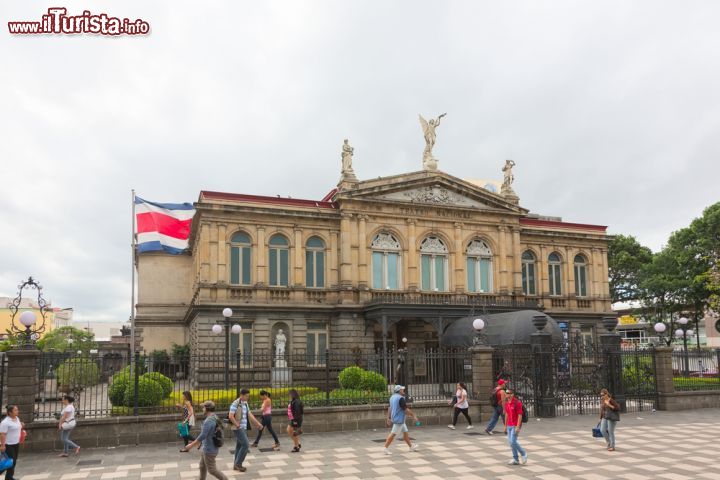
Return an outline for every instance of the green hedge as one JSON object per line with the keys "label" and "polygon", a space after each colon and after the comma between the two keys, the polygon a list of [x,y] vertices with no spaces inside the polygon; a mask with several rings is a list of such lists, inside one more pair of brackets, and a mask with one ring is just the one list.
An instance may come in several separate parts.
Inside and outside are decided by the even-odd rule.
{"label": "green hedge", "polygon": [[329,404],[327,400],[325,392],[320,392],[303,397],[304,406],[324,406],[328,405],[332,406],[353,405],[384,404],[388,402],[389,396],[386,392],[372,391],[352,389],[337,389],[331,391],[329,397]]}
{"label": "green hedge", "polygon": [[338,376],[341,389],[346,390],[354,390],[378,392],[386,392],[388,383],[386,378],[382,375],[376,372],[368,371],[356,366],[350,366],[342,370]]}
{"label": "green hedge", "polygon": [[98,384],[100,379],[100,372],[97,364],[93,359],[86,357],[75,357],[67,360],[60,365],[57,369],[57,378],[58,386],[66,386],[71,391],[78,390]]}
{"label": "green hedge", "polygon": [[[159,406],[163,398],[163,389],[160,383],[144,376],[140,376],[138,383],[138,407],[150,407]],[[134,406],[135,388],[135,384],[134,381],[128,383],[125,390],[124,401],[124,406],[130,407]]]}
{"label": "green hedge", "polygon": [[125,391],[130,381],[129,375],[125,374],[123,375],[117,375],[113,376],[112,382],[108,389],[108,396],[111,403],[115,406],[119,406],[124,404]]}
{"label": "green hedge", "polygon": [[174,388],[174,384],[171,379],[164,375],[158,372],[152,372],[150,373],[146,373],[141,376],[141,378],[148,378],[153,380],[157,382],[161,385],[163,392],[163,398],[169,397],[172,392]]}

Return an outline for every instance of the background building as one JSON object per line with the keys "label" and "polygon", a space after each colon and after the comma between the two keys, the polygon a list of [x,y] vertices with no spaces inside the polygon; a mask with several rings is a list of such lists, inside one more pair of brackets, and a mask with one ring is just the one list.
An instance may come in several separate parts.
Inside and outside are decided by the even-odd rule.
{"label": "background building", "polygon": [[[15,299],[10,297],[0,297],[0,340],[6,339],[12,323],[12,311],[9,307]],[[47,302],[47,308],[45,316],[45,331],[40,335],[42,336],[56,327],[56,319],[59,315],[62,319],[67,316],[64,309],[53,308],[51,302]],[[18,327],[20,327],[19,316],[25,311],[35,311],[38,324],[41,320],[41,316],[37,301],[30,298],[22,298],[20,306],[17,312],[15,320]]]}
{"label": "background building", "polygon": [[607,265],[608,238],[605,226],[563,222],[559,218],[534,215],[519,205],[518,198],[510,188],[497,193],[439,171],[425,170],[363,181],[345,173],[337,188],[318,201],[206,191],[200,192],[191,237],[191,251],[188,255],[142,254],[138,262],[139,287],[136,322],[138,342],[143,350],[168,349],[172,343],[190,343],[195,352],[222,348],[224,339],[211,333],[211,326],[220,320],[223,307],[231,307],[243,332],[232,336],[232,347],[247,352],[270,349],[280,328],[288,338],[287,350],[317,353],[328,347],[363,351],[401,344],[404,337],[410,347],[440,347],[445,329],[457,319],[472,314],[540,308],[557,320],[566,334],[590,344],[602,315],[611,314]]}

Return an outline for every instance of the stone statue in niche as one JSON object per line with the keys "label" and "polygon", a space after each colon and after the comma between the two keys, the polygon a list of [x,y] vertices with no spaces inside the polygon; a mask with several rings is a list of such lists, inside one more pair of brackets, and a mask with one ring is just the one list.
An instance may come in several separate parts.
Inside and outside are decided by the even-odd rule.
{"label": "stone statue in niche", "polygon": [[286,336],[284,334],[282,329],[279,329],[276,335],[275,340],[275,352],[276,360],[283,360],[285,355]]}

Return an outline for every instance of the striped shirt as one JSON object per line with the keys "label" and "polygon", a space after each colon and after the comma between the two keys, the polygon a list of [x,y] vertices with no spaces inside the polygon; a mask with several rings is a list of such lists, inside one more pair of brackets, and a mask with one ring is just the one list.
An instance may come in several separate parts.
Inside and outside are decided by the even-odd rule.
{"label": "striped shirt", "polygon": [[[234,415],[240,426],[239,428],[243,430],[247,430],[248,422],[248,416],[249,408],[247,402],[243,402],[238,399],[231,404],[229,412]],[[237,412],[240,407],[241,414],[239,419]],[[238,430],[233,424],[232,429],[234,430]]]}

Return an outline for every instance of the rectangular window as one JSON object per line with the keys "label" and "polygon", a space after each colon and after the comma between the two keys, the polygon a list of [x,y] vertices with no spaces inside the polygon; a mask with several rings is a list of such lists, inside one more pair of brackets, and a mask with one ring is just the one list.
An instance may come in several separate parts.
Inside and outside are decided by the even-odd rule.
{"label": "rectangular window", "polygon": [[289,277],[289,252],[286,248],[279,251],[280,257],[280,286],[288,286],[289,282],[288,275]]}
{"label": "rectangular window", "polygon": [[421,290],[431,290],[431,257],[428,255],[421,255],[421,273],[422,277]]}
{"label": "rectangular window", "polygon": [[269,284],[272,286],[278,286],[278,260],[277,256],[278,250],[276,249],[270,249],[269,254],[269,268],[270,272],[269,279]]}
{"label": "rectangular window", "polygon": [[230,351],[228,352],[230,365],[234,367],[237,363],[237,353],[239,348],[241,367],[248,367],[252,366],[253,331],[253,322],[238,322],[242,329],[240,334],[230,334]]}
{"label": "rectangular window", "polygon": [[242,285],[251,285],[251,247],[243,247],[241,250],[242,280]]}
{"label": "rectangular window", "polygon": [[560,265],[556,264],[551,264],[549,267],[549,279],[550,295],[558,296],[562,294],[561,291],[561,278]]}
{"label": "rectangular window", "polygon": [[531,263],[523,263],[522,268],[522,278],[523,290],[524,294],[529,295],[535,295],[535,275],[534,273],[535,265]]}
{"label": "rectangular window", "polygon": [[399,254],[393,253],[388,253],[386,259],[387,257],[387,289],[399,289]]}
{"label": "rectangular window", "polygon": [[483,258],[480,261],[480,292],[487,293],[491,291],[491,270],[490,272],[491,263],[489,259]]}
{"label": "rectangular window", "polygon": [[375,289],[379,289],[383,288],[383,254],[379,252],[373,252],[372,256],[373,288]]}
{"label": "rectangular window", "polygon": [[314,252],[310,251],[306,251],[306,287],[315,287],[314,256]]}
{"label": "rectangular window", "polygon": [[310,366],[325,366],[325,352],[328,346],[327,337],[327,328],[326,324],[319,322],[308,322],[306,337],[306,363]]}
{"label": "rectangular window", "polygon": [[445,274],[445,257],[438,256],[434,258],[435,262],[435,290],[440,291],[446,291]]}
{"label": "rectangular window", "polygon": [[315,284],[316,287],[324,287],[324,252],[315,252],[316,281]]}
{"label": "rectangular window", "polygon": [[239,284],[239,280],[240,254],[240,249],[237,247],[231,247],[230,252],[230,265],[231,269],[230,276],[230,284]]}
{"label": "rectangular window", "polygon": [[575,265],[575,271],[576,285],[575,287],[577,296],[583,297],[587,296],[586,275],[586,270],[584,266],[580,265]]}
{"label": "rectangular window", "polygon": [[467,280],[468,286],[468,292],[476,292],[475,271],[475,258],[467,258],[466,261]]}

